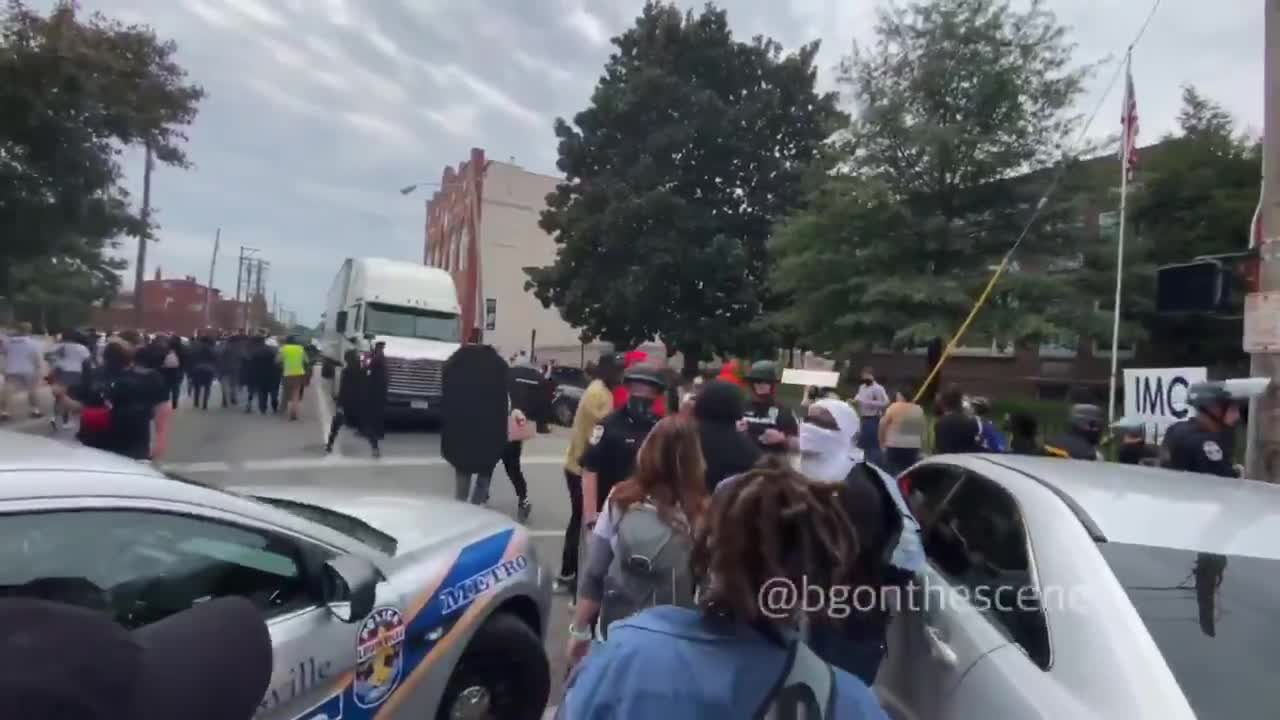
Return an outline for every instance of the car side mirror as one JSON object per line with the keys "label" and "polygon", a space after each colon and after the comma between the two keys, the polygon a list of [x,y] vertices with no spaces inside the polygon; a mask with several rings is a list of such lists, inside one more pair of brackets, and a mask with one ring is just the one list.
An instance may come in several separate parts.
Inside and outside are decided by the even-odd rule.
{"label": "car side mirror", "polygon": [[334,616],[344,623],[360,622],[372,612],[376,598],[376,590],[381,574],[373,563],[356,555],[346,554],[327,560],[323,567],[322,600]]}

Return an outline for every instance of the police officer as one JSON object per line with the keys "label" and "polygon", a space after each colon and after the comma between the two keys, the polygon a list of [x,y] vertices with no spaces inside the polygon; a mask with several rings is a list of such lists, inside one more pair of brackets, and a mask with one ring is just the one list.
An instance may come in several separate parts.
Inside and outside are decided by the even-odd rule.
{"label": "police officer", "polygon": [[664,392],[666,384],[662,370],[651,365],[639,364],[628,369],[623,376],[623,382],[628,394],[626,404],[608,415],[594,428],[582,457],[583,523],[587,529],[594,527],[595,520],[614,485],[626,479],[633,470],[636,455],[642,443],[659,419],[653,409],[654,401]]}
{"label": "police officer", "polygon": [[1045,450],[1051,455],[1067,458],[1090,460],[1101,460],[1098,448],[1103,436],[1105,423],[1103,413],[1100,407],[1090,404],[1076,404],[1071,407],[1069,414],[1069,429],[1064,433],[1045,445]]}
{"label": "police officer", "polygon": [[1111,427],[1113,440],[1116,444],[1116,461],[1122,464],[1142,464],[1153,457],[1151,451],[1146,442],[1146,424],[1141,418],[1127,416],[1116,421]]}
{"label": "police officer", "polygon": [[794,414],[790,409],[778,404],[775,395],[779,375],[776,363],[769,361],[758,361],[751,366],[745,378],[750,389],[750,402],[744,416],[748,435],[766,452],[783,453],[799,450],[798,438],[799,432],[798,423]]}
{"label": "police officer", "polygon": [[1173,469],[1217,475],[1225,477],[1237,477],[1239,473],[1233,463],[1235,427],[1240,419],[1240,410],[1237,400],[1220,382],[1195,383],[1188,389],[1187,404],[1197,410],[1196,415],[1170,426],[1166,432],[1161,446],[1161,466]]}

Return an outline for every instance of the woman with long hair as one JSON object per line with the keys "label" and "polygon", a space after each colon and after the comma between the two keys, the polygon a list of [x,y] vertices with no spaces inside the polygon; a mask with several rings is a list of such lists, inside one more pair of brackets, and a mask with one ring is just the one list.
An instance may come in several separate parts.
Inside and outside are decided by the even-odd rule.
{"label": "woman with long hair", "polygon": [[[694,588],[688,561],[694,533],[706,503],[705,466],[695,420],[677,415],[658,421],[638,452],[633,476],[613,487],[588,541],[587,564],[581,574],[567,654],[571,666],[583,657],[595,636],[594,627],[599,619],[602,637],[609,623],[647,605],[665,604],[692,605]],[[645,557],[648,566],[640,570],[634,566],[635,557]]]}
{"label": "woman with long hair", "polygon": [[[835,592],[860,581],[851,573],[860,543],[836,495],[836,486],[811,481],[790,468],[785,458],[767,457],[735,481],[719,489],[699,523],[692,548],[691,569],[700,584],[696,608],[653,606],[613,625],[607,642],[591,653],[570,678],[559,717],[629,717],[696,716],[710,720],[762,716],[769,711],[789,710],[791,717],[837,717],[858,720],[883,720],[887,717],[864,682],[820,660],[802,641],[798,628],[806,623],[817,633],[842,623],[849,598]],[[805,588],[822,587],[826,602],[813,602]]]}

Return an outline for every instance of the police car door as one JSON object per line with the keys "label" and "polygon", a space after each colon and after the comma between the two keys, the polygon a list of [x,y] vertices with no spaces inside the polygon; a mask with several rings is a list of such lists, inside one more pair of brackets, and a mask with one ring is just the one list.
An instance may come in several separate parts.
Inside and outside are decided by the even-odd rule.
{"label": "police car door", "polygon": [[403,598],[388,581],[378,583],[374,610],[368,615],[349,623],[341,620],[325,605],[313,605],[269,620],[274,652],[272,680],[257,716],[261,720],[351,720],[372,717],[398,687],[405,674],[404,655],[406,618]]}

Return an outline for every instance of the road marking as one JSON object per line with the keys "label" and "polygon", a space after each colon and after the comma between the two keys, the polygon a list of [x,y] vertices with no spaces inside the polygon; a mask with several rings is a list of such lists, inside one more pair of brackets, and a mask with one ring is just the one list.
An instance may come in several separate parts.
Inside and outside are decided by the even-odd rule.
{"label": "road marking", "polygon": [[[408,457],[384,456],[379,459],[332,455],[319,457],[283,458],[241,461],[237,462],[215,461],[164,464],[165,469],[184,473],[223,473],[231,471],[250,472],[260,472],[317,469],[393,467],[449,467],[447,461],[440,457]],[[562,465],[564,461],[563,455],[522,457],[521,465]]]}

